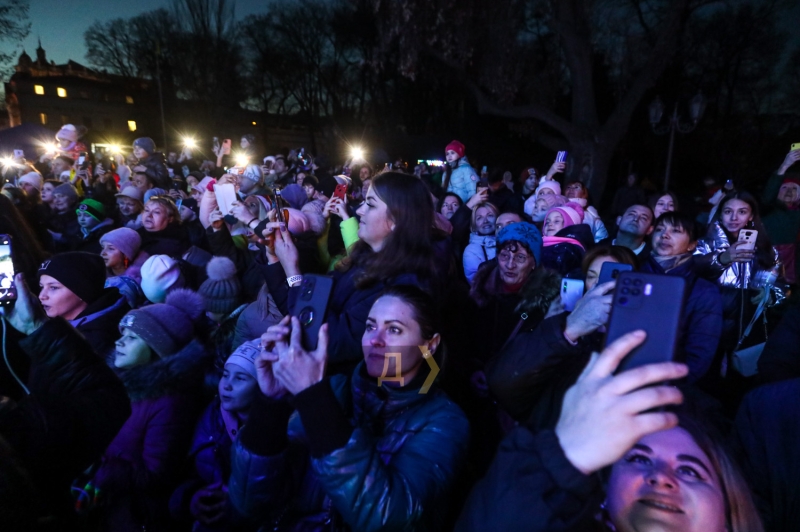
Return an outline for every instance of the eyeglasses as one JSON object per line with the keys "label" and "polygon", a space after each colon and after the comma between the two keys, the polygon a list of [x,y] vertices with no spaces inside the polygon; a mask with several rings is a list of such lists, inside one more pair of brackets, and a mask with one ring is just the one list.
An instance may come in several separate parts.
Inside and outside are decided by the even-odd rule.
{"label": "eyeglasses", "polygon": [[499,261],[505,263],[509,262],[513,258],[514,262],[519,265],[523,265],[527,262],[529,258],[527,255],[519,254],[514,255],[511,253],[506,251],[502,251],[498,256]]}

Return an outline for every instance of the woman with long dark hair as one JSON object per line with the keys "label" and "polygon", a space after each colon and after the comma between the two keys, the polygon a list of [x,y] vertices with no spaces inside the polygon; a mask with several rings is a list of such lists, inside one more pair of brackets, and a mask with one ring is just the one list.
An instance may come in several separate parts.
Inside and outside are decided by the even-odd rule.
{"label": "woman with long dark hair", "polygon": [[[328,351],[331,373],[350,371],[359,358],[352,354],[357,353],[368,311],[378,295],[388,286],[399,285],[422,286],[437,293],[446,269],[438,267],[433,243],[434,231],[434,210],[430,195],[425,185],[416,177],[396,172],[378,174],[373,180],[364,203],[357,212],[360,218],[358,233],[359,239],[333,270],[334,286],[325,320],[329,324],[331,335]],[[267,257],[270,264],[263,269],[270,291],[283,314],[288,313],[289,301],[296,297],[302,278],[296,249],[285,226],[275,232],[274,254],[268,249]]]}

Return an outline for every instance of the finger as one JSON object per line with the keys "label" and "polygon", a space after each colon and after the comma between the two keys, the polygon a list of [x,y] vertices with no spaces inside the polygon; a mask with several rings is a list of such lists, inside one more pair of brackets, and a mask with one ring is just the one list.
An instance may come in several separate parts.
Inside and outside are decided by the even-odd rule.
{"label": "finger", "polygon": [[638,390],[622,397],[620,404],[625,411],[631,414],[638,414],[653,409],[675,404],[681,404],[683,401],[683,396],[678,388],[670,386],[654,386]]}
{"label": "finger", "polygon": [[637,440],[646,435],[673,428],[678,425],[679,420],[677,414],[670,412],[654,412],[652,413],[642,414],[635,416],[635,426],[639,435]]}
{"label": "finger", "polygon": [[590,375],[596,378],[602,378],[611,375],[625,356],[629,354],[634,348],[642,344],[646,337],[645,331],[638,330],[624,335],[613,342],[604,349],[600,355]]}
{"label": "finger", "polygon": [[259,360],[265,364],[270,364],[276,362],[279,358],[277,354],[270,350],[262,350],[259,355]]}
{"label": "finger", "polygon": [[316,351],[314,353],[316,360],[322,360],[327,358],[328,332],[328,324],[323,324],[320,328],[318,335],[318,343]]}
{"label": "finger", "polygon": [[651,384],[659,383],[682,378],[688,374],[688,367],[684,364],[672,362],[664,362],[666,363],[650,364],[642,366],[623,372],[616,376],[607,386],[609,391],[618,395],[622,395]]}
{"label": "finger", "polygon": [[599,294],[607,294],[611,292],[615,289],[616,283],[616,279],[608,282],[596,285],[590,292],[595,292]]}
{"label": "finger", "polygon": [[290,346],[295,347],[302,349],[302,339],[301,335],[302,331],[300,323],[298,318],[291,316],[291,323]]}

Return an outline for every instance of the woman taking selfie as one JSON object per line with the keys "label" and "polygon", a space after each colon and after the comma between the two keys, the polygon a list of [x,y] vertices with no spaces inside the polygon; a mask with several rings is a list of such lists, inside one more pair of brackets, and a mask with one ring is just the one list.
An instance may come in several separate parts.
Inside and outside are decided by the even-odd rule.
{"label": "woman taking selfie", "polygon": [[[759,532],[763,529],[749,489],[727,449],[708,423],[693,422],[690,417],[663,409],[684,401],[680,390],[663,383],[682,378],[689,372],[685,365],[672,362],[648,365],[613,375],[621,360],[646,339],[643,331],[632,332],[613,342],[600,354],[593,357],[577,381],[564,395],[561,416],[554,430],[531,431],[525,426],[518,427],[504,440],[487,475],[474,488],[457,525],[456,532],[495,530],[536,532],[565,531]],[[611,466],[606,486],[598,473]]]}
{"label": "woman taking selfie", "polygon": [[[388,286],[403,285],[422,286],[436,293],[443,281],[432,244],[434,211],[427,187],[417,177],[394,172],[378,174],[374,179],[364,203],[358,210],[359,221],[358,240],[333,271],[334,285],[325,319],[330,328],[331,336],[328,348],[329,372],[350,372],[357,361],[353,354],[357,353],[369,309],[379,294]],[[270,292],[284,315],[288,314],[290,300],[297,296],[303,273],[300,268],[297,251],[286,226],[274,231],[275,242],[274,253],[267,247],[268,264],[263,270]]]}
{"label": "woman taking selfie", "polygon": [[682,314],[682,330],[678,341],[679,359],[687,364],[689,368],[688,382],[697,382],[709,369],[714,358],[722,331],[722,301],[717,287],[712,283],[696,276],[693,253],[697,247],[696,228],[694,220],[688,216],[674,211],[664,213],[655,221],[655,228],[652,234],[652,254],[639,270],[643,272],[683,277],[686,281],[686,297]]}
{"label": "woman taking selfie", "polygon": [[431,373],[424,357],[436,357],[440,344],[435,300],[415,286],[397,286],[388,288],[369,308],[361,341],[360,362],[351,375],[325,376],[328,326],[321,328],[316,351],[307,351],[302,347],[299,320],[287,317],[261,337],[264,349],[257,363],[259,385],[263,396],[253,405],[247,424],[234,444],[229,492],[234,507],[242,514],[266,524],[273,530],[397,530],[442,531],[458,466],[466,456],[469,426],[463,413],[435,384],[429,389]]}

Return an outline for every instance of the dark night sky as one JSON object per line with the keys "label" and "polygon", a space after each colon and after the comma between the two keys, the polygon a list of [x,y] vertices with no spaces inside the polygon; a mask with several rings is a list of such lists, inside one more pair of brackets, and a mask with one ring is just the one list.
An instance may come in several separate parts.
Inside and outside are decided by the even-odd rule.
{"label": "dark night sky", "polygon": [[[60,64],[70,59],[86,64],[83,34],[95,20],[104,21],[119,17],[131,17],[150,10],[171,6],[168,0],[30,0],[31,33],[22,45],[28,54],[35,58],[35,50],[37,46],[37,38],[41,36],[42,46],[46,50],[48,59]],[[264,11],[266,0],[236,0],[236,18]]]}

